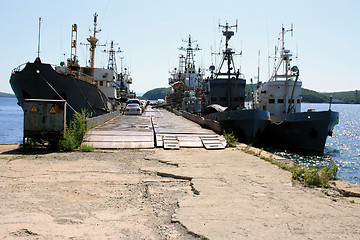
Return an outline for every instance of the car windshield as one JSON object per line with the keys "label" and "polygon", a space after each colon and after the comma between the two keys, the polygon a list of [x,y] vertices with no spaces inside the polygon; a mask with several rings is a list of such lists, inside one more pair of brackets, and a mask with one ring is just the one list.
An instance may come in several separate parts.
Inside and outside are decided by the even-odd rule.
{"label": "car windshield", "polygon": [[134,108],[136,108],[140,106],[137,104],[128,104],[127,107]]}
{"label": "car windshield", "polygon": [[128,101],[129,105],[131,103],[137,103],[141,102],[137,99],[129,99]]}

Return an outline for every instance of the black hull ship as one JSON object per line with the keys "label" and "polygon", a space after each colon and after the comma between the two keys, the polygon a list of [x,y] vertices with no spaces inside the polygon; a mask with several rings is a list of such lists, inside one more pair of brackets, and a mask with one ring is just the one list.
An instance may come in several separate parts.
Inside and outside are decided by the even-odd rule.
{"label": "black hull ship", "polygon": [[221,123],[223,130],[227,133],[232,133],[242,142],[255,145],[259,144],[264,131],[269,124],[269,113],[258,109],[250,109],[246,110],[232,110],[219,112],[206,115],[205,119],[209,120],[213,120]]}
{"label": "black hull ship", "polygon": [[206,123],[212,122],[219,123],[222,130],[229,134],[233,133],[239,141],[250,144],[256,144],[266,127],[270,122],[270,116],[268,111],[264,111],[260,109],[245,109],[245,90],[246,80],[242,73],[235,68],[233,56],[236,53],[229,47],[228,43],[234,32],[230,29],[237,26],[229,26],[227,22],[226,25],[219,25],[223,30],[223,35],[226,39],[225,48],[222,53],[218,53],[223,57],[217,70],[214,65],[210,67],[211,75],[208,79],[203,79],[203,73],[195,68],[193,51],[200,50],[198,47],[194,48],[191,45],[191,38],[189,37],[187,48],[180,48],[180,50],[186,50],[186,57],[180,54],[179,68],[172,72],[169,83],[172,87],[172,93],[168,94],[166,98],[167,103],[171,106],[203,118]]}
{"label": "black hull ship", "polygon": [[89,76],[89,81],[77,79],[75,76],[57,73],[50,64],[41,63],[40,59],[38,57],[34,63],[27,63],[24,69],[14,70],[11,76],[10,83],[13,90],[18,100],[19,105],[23,108],[25,99],[42,99],[63,100],[67,100],[67,123],[71,120],[74,113],[86,110],[90,117],[96,116],[112,111],[112,105],[109,100],[101,90],[91,81]]}
{"label": "black hull ship", "polygon": [[237,137],[239,141],[249,144],[257,145],[259,142],[263,132],[270,122],[270,117],[269,112],[259,109],[245,109],[245,91],[246,81],[244,76],[239,69],[236,70],[233,57],[235,55],[235,51],[229,47],[229,41],[234,34],[235,33],[230,29],[238,25],[230,26],[226,22],[226,25],[218,25],[223,29],[222,33],[225,38],[225,48],[221,54],[222,59],[218,68],[214,73],[215,67],[213,66],[210,67],[212,74],[208,82],[208,98],[209,104],[204,111],[204,118],[208,120],[214,120],[220,122],[225,132],[232,133]]}
{"label": "black hull ship", "polygon": [[324,151],[327,136],[331,136],[335,125],[338,124],[339,118],[339,113],[332,111],[317,111],[311,112],[292,113],[280,115],[283,118],[272,122],[266,130],[262,139],[265,144],[283,148],[285,147],[290,149],[320,152]]}
{"label": "black hull ship", "polygon": [[67,61],[67,66],[63,61],[58,67],[53,65],[41,62],[39,54],[34,62],[21,65],[13,70],[10,79],[10,84],[18,100],[18,104],[23,108],[25,99],[56,100],[66,100],[66,120],[68,125],[76,112],[80,112],[85,110],[89,117],[94,117],[117,110],[120,103],[126,101],[128,97],[132,94],[129,89],[129,84],[133,83],[127,72],[117,73],[114,46],[113,42],[111,42],[111,48],[107,51],[109,54],[109,61],[108,68],[94,68],[95,48],[98,46],[106,46],[104,45],[98,45],[96,35],[99,31],[97,28],[97,13],[94,16],[94,23],[93,36],[87,37],[90,47],[90,66],[86,67],[80,67],[76,54],[77,44],[77,26],[75,23],[72,27],[71,56]]}
{"label": "black hull ship", "polygon": [[263,144],[288,149],[303,150],[317,152],[323,152],[326,142],[327,136],[331,136],[335,125],[339,123],[339,113],[330,110],[330,106],[328,111],[316,111],[313,109],[309,109],[305,112],[301,112],[301,88],[302,84],[299,78],[299,70],[297,66],[292,66],[290,63],[293,59],[290,51],[285,49],[284,44],[284,39],[285,33],[293,30],[285,30],[283,26],[281,36],[281,49],[279,55],[274,58],[280,61],[275,66],[274,72],[269,81],[263,84],[258,83],[258,88],[256,92],[256,107],[270,112],[271,123],[264,132],[263,136],[261,140]]}

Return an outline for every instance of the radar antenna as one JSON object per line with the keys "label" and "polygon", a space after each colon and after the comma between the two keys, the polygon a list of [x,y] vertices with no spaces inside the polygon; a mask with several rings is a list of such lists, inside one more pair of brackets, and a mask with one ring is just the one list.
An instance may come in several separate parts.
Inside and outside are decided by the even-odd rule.
{"label": "radar antenna", "polygon": [[237,32],[238,24],[238,20],[236,20],[236,24],[231,26],[226,22],[226,24],[224,25],[219,24],[219,29],[222,28],[223,30],[222,32],[223,34],[226,38],[225,48],[227,49],[228,47],[228,43],[232,36],[234,36],[234,32],[229,30],[233,29],[231,28],[236,28],[236,32]]}

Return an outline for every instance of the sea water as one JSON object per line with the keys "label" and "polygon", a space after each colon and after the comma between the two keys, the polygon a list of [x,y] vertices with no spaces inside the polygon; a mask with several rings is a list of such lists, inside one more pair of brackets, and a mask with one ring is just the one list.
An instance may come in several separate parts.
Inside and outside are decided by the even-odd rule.
{"label": "sea water", "polygon": [[0,143],[18,143],[22,142],[23,138],[23,112],[21,107],[17,105],[17,98],[6,98],[0,97]]}
{"label": "sea water", "polygon": [[[360,105],[354,104],[331,104],[331,110],[339,112],[339,124],[335,126],[332,136],[327,138],[324,153],[316,155],[300,154],[292,153],[282,150],[277,151],[276,153],[285,157],[295,160],[298,164],[303,165],[308,167],[312,166],[319,167],[330,166],[335,164],[339,167],[338,177],[343,180],[360,184]],[[329,110],[330,104],[318,104],[302,103],[302,110],[305,111],[308,109],[314,109],[318,111],[325,111]]]}
{"label": "sea water", "polygon": [[[277,154],[294,160],[300,165],[321,167],[330,166],[335,163],[339,167],[338,178],[360,184],[360,105],[350,104],[333,104],[330,108],[334,111],[338,111],[340,117],[339,124],[334,127],[333,137],[328,137],[325,148],[324,153],[315,155],[301,154],[294,153],[283,150],[275,150]],[[17,98],[0,98],[0,143],[18,143],[22,142],[23,134],[23,111],[17,104]],[[320,111],[325,111],[329,109],[329,104],[318,104],[302,103],[302,110],[313,109]]]}

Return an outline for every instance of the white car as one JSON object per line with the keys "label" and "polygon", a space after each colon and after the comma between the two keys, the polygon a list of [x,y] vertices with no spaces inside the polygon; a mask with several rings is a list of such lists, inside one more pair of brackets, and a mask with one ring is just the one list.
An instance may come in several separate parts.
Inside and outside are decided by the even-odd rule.
{"label": "white car", "polygon": [[138,99],[128,99],[126,103],[127,104],[134,104],[135,103],[140,105],[140,100]]}
{"label": "white car", "polygon": [[157,101],[157,105],[162,105],[166,103],[164,99],[158,99]]}
{"label": "white car", "polygon": [[142,109],[139,104],[133,103],[131,103],[127,105],[125,109],[125,115],[141,115],[142,113]]}

